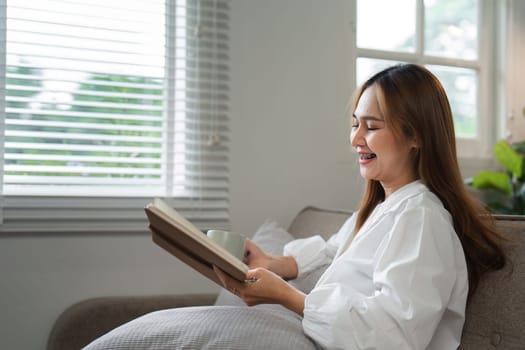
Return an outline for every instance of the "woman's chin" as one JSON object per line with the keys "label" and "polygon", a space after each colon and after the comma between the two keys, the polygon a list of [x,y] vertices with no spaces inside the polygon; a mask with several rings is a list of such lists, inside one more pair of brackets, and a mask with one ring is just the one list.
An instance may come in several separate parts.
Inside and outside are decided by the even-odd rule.
{"label": "woman's chin", "polygon": [[373,175],[369,173],[371,172],[364,171],[362,169],[360,173],[363,179],[368,181],[371,180],[377,180],[377,177],[373,176],[371,176]]}

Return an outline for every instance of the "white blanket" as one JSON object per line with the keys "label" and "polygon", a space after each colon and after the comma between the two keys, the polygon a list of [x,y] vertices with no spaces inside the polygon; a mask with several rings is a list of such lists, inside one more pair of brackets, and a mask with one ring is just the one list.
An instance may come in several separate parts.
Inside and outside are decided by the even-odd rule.
{"label": "white blanket", "polygon": [[127,323],[113,330],[85,347],[84,350],[133,349],[222,349],[227,350],[244,349],[260,350],[279,349],[317,349],[316,345],[303,333],[300,317],[278,305],[261,305],[256,307],[236,306],[216,306],[177,308],[150,313]]}

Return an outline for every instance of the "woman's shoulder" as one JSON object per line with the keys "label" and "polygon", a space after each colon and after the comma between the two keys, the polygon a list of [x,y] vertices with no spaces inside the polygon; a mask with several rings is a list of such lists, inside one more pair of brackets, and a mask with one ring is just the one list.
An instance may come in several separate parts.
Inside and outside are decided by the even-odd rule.
{"label": "woman's shoulder", "polygon": [[450,217],[450,213],[446,210],[441,201],[422,181],[416,181],[401,189],[392,195],[391,202],[390,211],[400,214],[404,212],[427,212],[433,214],[432,216],[444,216],[448,218]]}
{"label": "woman's shoulder", "polygon": [[406,185],[394,192],[384,203],[388,207],[394,208],[400,206],[405,207],[407,206],[412,207],[416,206],[421,207],[443,207],[443,205],[439,199],[421,180],[417,180]]}

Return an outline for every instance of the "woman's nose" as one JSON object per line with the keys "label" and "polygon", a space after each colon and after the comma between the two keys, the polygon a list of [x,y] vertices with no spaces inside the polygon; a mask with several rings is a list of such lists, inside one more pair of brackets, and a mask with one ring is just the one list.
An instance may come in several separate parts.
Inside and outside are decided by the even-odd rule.
{"label": "woman's nose", "polygon": [[352,147],[355,148],[358,146],[363,146],[364,144],[364,139],[362,131],[363,130],[360,127],[354,128],[350,134],[350,142]]}

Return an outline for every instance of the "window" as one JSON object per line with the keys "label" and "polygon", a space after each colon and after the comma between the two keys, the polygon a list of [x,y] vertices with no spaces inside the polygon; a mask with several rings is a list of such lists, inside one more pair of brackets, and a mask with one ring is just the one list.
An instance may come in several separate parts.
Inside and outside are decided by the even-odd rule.
{"label": "window", "polygon": [[497,96],[491,89],[497,84],[489,84],[495,64],[490,43],[494,38],[489,34],[496,30],[496,12],[491,2],[483,0],[356,0],[356,83],[360,84],[373,73],[394,64],[405,62],[423,64],[438,77],[446,89],[453,112],[458,148],[458,155],[464,157],[489,157],[494,139],[491,132],[493,128],[491,114],[496,113],[497,105],[489,96]]}
{"label": "window", "polygon": [[0,183],[2,232],[145,231],[146,223],[143,208],[153,197],[163,197],[192,221],[201,226],[223,227],[228,225],[228,0],[0,0],[1,20],[5,29],[1,38],[0,129],[3,135],[0,153],[2,172]]}

